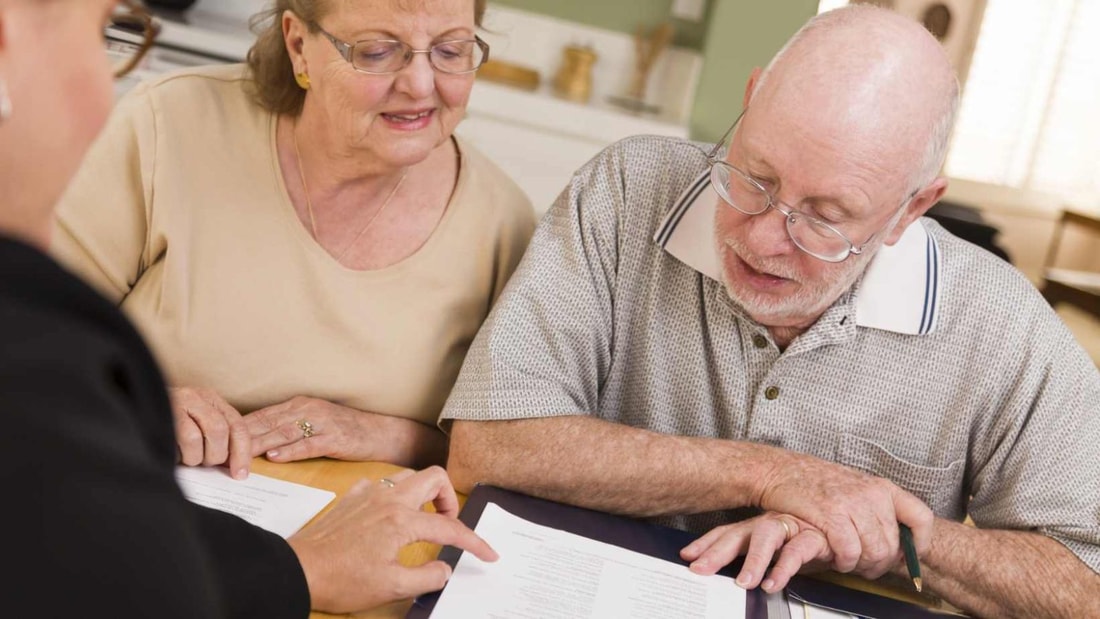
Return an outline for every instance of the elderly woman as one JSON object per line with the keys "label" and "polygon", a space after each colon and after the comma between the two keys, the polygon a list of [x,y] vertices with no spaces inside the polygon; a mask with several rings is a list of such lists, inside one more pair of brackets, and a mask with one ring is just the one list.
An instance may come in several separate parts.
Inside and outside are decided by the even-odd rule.
{"label": "elderly woman", "polygon": [[[147,348],[119,310],[46,256],[55,204],[105,120],[113,102],[110,72],[103,49],[102,28],[116,0],[0,0],[0,343],[0,416],[18,422],[20,431],[0,433],[0,482],[19,499],[5,508],[1,522],[11,533],[4,546],[4,559],[20,569],[24,577],[2,591],[5,617],[154,615],[161,618],[230,617],[305,618],[311,608],[332,612],[357,611],[440,588],[451,572],[439,561],[410,569],[397,563],[398,548],[416,539],[458,545],[489,561],[497,555],[456,519],[459,502],[442,468],[398,473],[389,484],[358,484],[328,512],[286,540],[234,516],[188,502],[174,481],[175,451],[167,390]],[[125,2],[133,21],[144,25],[147,46],[154,30],[137,5]],[[434,502],[438,513],[419,511],[425,501]]]}
{"label": "elderly woman", "polygon": [[55,255],[117,303],[137,324],[164,367],[170,384],[181,460],[188,465],[228,463],[234,476],[246,476],[251,457],[262,454],[277,462],[315,457],[387,461],[415,467],[444,462],[447,442],[435,423],[469,344],[522,255],[534,227],[533,208],[518,187],[478,151],[452,133],[464,113],[478,67],[488,57],[488,46],[476,36],[485,0],[278,0],[271,11],[258,17],[259,36],[244,65],[209,67],[172,74],[137,87],[124,98],[60,206]]}

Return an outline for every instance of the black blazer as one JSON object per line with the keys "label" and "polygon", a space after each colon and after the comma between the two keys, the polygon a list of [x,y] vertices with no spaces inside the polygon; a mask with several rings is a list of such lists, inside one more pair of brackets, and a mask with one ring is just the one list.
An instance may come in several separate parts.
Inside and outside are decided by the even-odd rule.
{"label": "black blazer", "polygon": [[176,447],[167,390],[154,360],[138,334],[116,308],[37,250],[0,236],[0,491],[5,497],[0,513],[0,555],[10,576],[0,580],[0,615],[57,617],[306,617],[311,606],[305,578],[294,552],[282,538],[228,514],[194,505],[185,499],[174,479]]}

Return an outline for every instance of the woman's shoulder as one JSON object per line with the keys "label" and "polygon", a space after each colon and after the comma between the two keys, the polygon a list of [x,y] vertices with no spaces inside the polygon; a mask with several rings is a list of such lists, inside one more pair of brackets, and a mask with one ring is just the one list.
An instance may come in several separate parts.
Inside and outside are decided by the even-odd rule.
{"label": "woman's shoulder", "polygon": [[530,199],[511,176],[506,173],[499,165],[479,150],[469,141],[456,134],[455,139],[462,157],[463,175],[466,186],[464,194],[471,200],[479,204],[484,208],[503,217],[534,220],[533,207]]}
{"label": "woman's shoulder", "polygon": [[156,113],[171,113],[175,118],[204,116],[213,111],[223,113],[256,113],[259,109],[249,94],[251,79],[247,65],[238,63],[200,66],[174,70],[144,81],[127,93],[123,100],[146,100]]}
{"label": "woman's shoulder", "polygon": [[226,64],[212,64],[178,68],[148,79],[143,82],[148,88],[163,88],[177,86],[181,83],[191,82],[199,84],[215,85],[220,84],[236,84],[250,79],[250,73],[247,65],[243,63],[230,63]]}

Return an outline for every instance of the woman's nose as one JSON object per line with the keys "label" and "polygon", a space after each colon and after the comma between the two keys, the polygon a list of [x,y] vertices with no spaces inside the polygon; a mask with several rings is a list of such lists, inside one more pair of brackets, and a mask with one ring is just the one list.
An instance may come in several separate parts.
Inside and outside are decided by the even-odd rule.
{"label": "woman's nose", "polygon": [[428,53],[415,53],[409,63],[395,75],[395,89],[409,95],[415,99],[423,99],[430,95],[434,89],[435,70],[430,63]]}

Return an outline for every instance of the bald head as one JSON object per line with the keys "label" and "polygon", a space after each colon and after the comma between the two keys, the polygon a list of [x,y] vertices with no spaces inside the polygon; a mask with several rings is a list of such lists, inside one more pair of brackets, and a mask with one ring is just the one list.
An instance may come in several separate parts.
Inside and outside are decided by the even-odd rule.
{"label": "bald head", "polygon": [[890,10],[867,5],[851,5],[818,15],[800,29],[770,63],[756,83],[750,99],[753,108],[764,108],[825,140],[849,143],[854,154],[896,162],[895,168],[912,190],[934,178],[942,165],[958,103],[958,85],[953,68],[941,44],[916,21]]}

